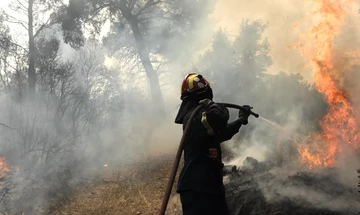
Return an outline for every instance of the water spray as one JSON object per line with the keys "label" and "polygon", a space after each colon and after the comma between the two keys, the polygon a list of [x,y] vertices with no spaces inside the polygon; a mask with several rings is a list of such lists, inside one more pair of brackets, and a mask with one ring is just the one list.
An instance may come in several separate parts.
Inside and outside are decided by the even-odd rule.
{"label": "water spray", "polygon": [[308,138],[305,138],[293,132],[288,130],[282,126],[281,126],[274,122],[270,120],[263,117],[259,116],[259,120],[260,119],[265,122],[269,125],[279,130],[283,133],[291,137],[294,141],[294,142],[299,143],[304,143],[306,142]]}

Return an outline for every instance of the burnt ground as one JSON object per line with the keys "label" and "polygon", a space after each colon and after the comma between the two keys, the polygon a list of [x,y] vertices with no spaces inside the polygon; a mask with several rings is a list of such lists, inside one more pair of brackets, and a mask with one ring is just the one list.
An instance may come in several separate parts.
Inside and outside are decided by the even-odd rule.
{"label": "burnt ground", "polygon": [[346,215],[359,214],[360,210],[360,195],[354,186],[345,186],[336,180],[333,176],[335,175],[334,170],[329,169],[322,173],[304,172],[298,172],[294,174],[280,177],[276,172],[269,171],[275,166],[268,162],[258,162],[252,158],[247,158],[244,163],[241,169],[234,166],[226,166],[226,173],[229,178],[226,185],[227,195],[227,200],[232,214],[237,215],[267,214],[272,215],[286,215],[290,214],[295,215],[305,214],[314,215]]}

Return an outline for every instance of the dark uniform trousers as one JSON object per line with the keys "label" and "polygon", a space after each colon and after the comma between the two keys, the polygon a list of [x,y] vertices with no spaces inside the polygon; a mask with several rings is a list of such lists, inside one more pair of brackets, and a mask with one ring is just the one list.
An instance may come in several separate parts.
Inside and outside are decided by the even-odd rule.
{"label": "dark uniform trousers", "polygon": [[229,215],[228,207],[225,199],[225,195],[223,194],[210,194],[198,192],[189,191],[185,191],[180,193],[180,198],[182,205],[182,207],[183,215]]}

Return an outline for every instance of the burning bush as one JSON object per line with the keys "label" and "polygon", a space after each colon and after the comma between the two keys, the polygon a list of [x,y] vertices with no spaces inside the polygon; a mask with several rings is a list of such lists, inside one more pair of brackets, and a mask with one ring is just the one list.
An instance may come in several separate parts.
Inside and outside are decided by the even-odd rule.
{"label": "burning bush", "polygon": [[6,164],[5,159],[4,157],[0,157],[0,179],[6,175],[6,171],[7,173],[9,170],[7,163]]}
{"label": "burning bush", "polygon": [[[323,96],[325,100],[329,105],[327,113],[320,122],[321,130],[320,134],[314,134],[312,143],[303,144],[297,148],[302,157],[302,162],[310,167],[314,166],[327,167],[334,167],[338,165],[338,158],[343,153],[355,152],[359,150],[358,136],[360,135],[358,114],[351,99],[357,95],[352,94],[351,87],[346,80],[353,74],[355,65],[359,62],[359,58],[358,51],[341,42],[334,43],[338,40],[346,42],[349,32],[345,35],[340,33],[346,26],[347,21],[354,17],[355,13],[352,6],[355,6],[355,1],[349,1],[337,0],[330,3],[324,0],[315,1],[315,9],[312,18],[319,18],[317,24],[311,28],[309,32],[303,35],[302,42],[296,46],[300,51],[304,58],[313,66],[314,70],[313,80],[317,89]],[[339,35],[344,38],[339,39]]]}

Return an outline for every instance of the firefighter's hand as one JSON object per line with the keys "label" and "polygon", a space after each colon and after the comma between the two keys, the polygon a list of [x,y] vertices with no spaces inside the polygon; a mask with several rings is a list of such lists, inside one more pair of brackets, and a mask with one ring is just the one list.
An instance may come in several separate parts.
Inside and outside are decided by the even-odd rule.
{"label": "firefighter's hand", "polygon": [[201,104],[202,104],[204,108],[208,108],[213,104],[215,103],[211,100],[209,99],[205,99],[203,100],[202,100],[198,103]]}
{"label": "firefighter's hand", "polygon": [[243,125],[247,125],[248,123],[248,117],[250,116],[250,112],[252,108],[252,107],[248,105],[244,105],[242,110],[241,108],[239,111],[239,116],[238,114],[239,120],[240,118],[243,122],[242,123]]}

